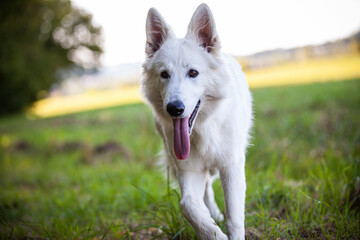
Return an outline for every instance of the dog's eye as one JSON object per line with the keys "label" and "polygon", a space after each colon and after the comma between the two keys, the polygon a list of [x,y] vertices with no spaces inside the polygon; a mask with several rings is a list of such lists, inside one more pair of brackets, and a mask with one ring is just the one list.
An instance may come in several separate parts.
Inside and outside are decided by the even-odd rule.
{"label": "dog's eye", "polygon": [[193,78],[197,77],[199,73],[197,73],[199,72],[193,69],[190,69],[188,75],[189,73],[189,77]]}
{"label": "dog's eye", "polygon": [[170,76],[168,72],[166,71],[162,71],[160,75],[161,75],[162,78],[166,79],[170,78]]}

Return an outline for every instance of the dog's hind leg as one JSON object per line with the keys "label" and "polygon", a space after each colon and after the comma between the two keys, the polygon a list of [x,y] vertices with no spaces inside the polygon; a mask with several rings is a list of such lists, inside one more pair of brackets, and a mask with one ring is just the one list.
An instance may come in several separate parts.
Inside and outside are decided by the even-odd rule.
{"label": "dog's hind leg", "polygon": [[205,188],[207,177],[207,173],[193,172],[183,172],[177,176],[179,176],[179,183],[181,188],[182,196],[180,203],[181,208],[184,216],[190,223],[193,227],[196,233],[200,239],[204,239],[211,240],[209,239],[226,240],[227,237],[216,224],[214,220],[211,218],[210,213],[208,209],[205,204],[203,197],[204,197]]}
{"label": "dog's hind leg", "polygon": [[213,182],[216,178],[214,177],[210,177],[207,181],[206,183],[204,197],[204,201],[207,207],[208,208],[213,219],[220,221],[220,222],[224,220],[224,217],[217,205],[215,200],[213,188],[212,186]]}

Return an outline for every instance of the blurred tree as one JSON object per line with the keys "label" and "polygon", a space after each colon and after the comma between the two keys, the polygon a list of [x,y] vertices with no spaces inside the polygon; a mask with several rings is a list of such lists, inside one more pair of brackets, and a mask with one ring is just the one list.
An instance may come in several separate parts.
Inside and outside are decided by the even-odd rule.
{"label": "blurred tree", "polygon": [[91,15],[73,6],[69,0],[30,0],[26,1],[20,0],[0,0],[0,115],[21,110],[28,106],[39,97],[39,93],[49,90],[50,86],[56,81],[59,71],[76,67],[88,69],[95,68],[99,65],[99,58],[102,52],[101,28],[93,24]]}

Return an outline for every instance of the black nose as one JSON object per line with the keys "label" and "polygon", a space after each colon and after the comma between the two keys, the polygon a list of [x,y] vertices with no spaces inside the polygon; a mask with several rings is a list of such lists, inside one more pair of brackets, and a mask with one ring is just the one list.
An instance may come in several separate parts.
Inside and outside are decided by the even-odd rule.
{"label": "black nose", "polygon": [[175,101],[167,104],[167,112],[173,117],[179,117],[184,112],[185,108],[184,104],[180,101]]}

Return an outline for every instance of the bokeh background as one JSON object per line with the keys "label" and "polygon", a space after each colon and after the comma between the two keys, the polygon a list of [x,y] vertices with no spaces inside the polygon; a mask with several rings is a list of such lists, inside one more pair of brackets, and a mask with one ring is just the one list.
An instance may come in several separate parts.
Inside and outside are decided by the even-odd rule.
{"label": "bokeh background", "polygon": [[[156,7],[173,28],[178,37],[183,37],[193,12],[202,1],[148,1],[42,0],[16,1],[6,0],[0,3],[0,232],[2,239],[36,238],[87,239],[196,239],[194,232],[184,219],[178,206],[180,196],[176,184],[170,184],[170,177],[159,169],[156,160],[161,147],[161,140],[155,131],[150,110],[142,101],[139,92],[141,65],[145,58],[145,21],[148,8]],[[224,52],[234,56],[242,66],[254,98],[255,123],[252,144],[248,151],[246,170],[247,177],[246,234],[247,239],[360,239],[360,171],[359,167],[360,145],[360,17],[360,2],[356,0],[332,1],[263,1],[206,1],[213,11]],[[225,211],[220,183],[214,182],[216,198],[222,211]],[[219,226],[225,231],[225,222],[218,222]]]}

